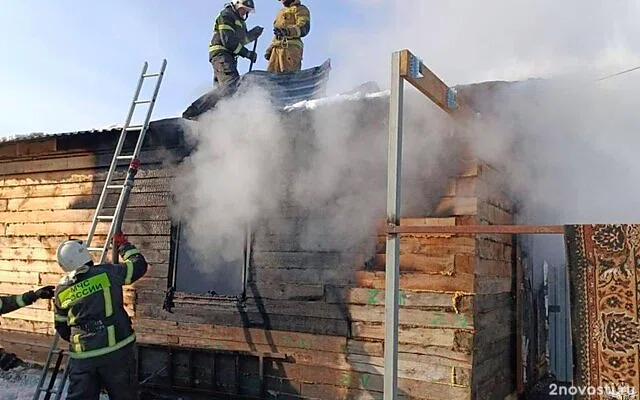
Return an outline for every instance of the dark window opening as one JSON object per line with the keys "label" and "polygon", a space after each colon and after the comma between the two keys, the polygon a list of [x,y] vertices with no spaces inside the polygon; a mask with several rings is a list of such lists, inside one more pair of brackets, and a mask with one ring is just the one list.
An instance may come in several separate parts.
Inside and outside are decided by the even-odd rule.
{"label": "dark window opening", "polygon": [[[204,254],[195,250],[193,245],[194,241],[180,223],[172,226],[170,268],[168,288],[176,292],[201,297],[215,297],[243,299],[245,294],[248,267],[250,256],[250,232],[246,229],[239,229],[232,234],[224,237],[224,247],[220,250],[214,250],[214,246]],[[206,236],[196,238],[201,248],[206,244]],[[201,235],[210,235],[216,233],[204,232]]]}

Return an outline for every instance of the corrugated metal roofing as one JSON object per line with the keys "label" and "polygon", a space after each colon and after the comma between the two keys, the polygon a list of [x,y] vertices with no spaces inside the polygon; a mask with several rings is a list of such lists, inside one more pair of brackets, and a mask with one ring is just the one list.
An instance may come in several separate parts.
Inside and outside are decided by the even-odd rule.
{"label": "corrugated metal roofing", "polygon": [[[264,71],[252,71],[242,76],[241,85],[247,82],[258,85],[266,89],[271,95],[271,100],[274,106],[281,108],[297,103],[320,98],[325,96],[327,83],[331,69],[331,60],[327,59],[322,65],[296,72],[275,74]],[[191,104],[183,114],[183,118],[196,119],[204,113],[214,108],[221,97],[215,88],[203,95]]]}

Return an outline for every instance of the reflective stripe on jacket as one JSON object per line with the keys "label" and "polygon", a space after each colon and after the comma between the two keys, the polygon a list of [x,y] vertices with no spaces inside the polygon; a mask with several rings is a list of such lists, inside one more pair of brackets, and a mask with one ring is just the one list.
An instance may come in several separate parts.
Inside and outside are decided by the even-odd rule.
{"label": "reflective stripe on jacket", "polygon": [[127,243],[119,248],[120,257],[124,260],[124,264],[102,264],[90,267],[86,272],[78,273],[74,281],[60,284],[55,291],[55,305],[54,322],[56,330],[61,337],[69,342],[70,357],[78,359],[92,358],[113,352],[135,341],[135,336],[130,319],[124,307],[123,294],[123,285],[129,285],[142,277],[147,272],[147,261],[132,244]]}
{"label": "reflective stripe on jacket", "polygon": [[281,39],[274,38],[271,46],[278,47],[285,47],[293,45],[303,48],[303,43],[301,38],[307,36],[310,30],[311,17],[309,9],[305,6],[301,4],[299,0],[295,0],[290,6],[282,8],[278,13],[273,24],[275,28],[286,28],[288,32],[287,38]]}
{"label": "reflective stripe on jacket", "polygon": [[[11,312],[31,304],[34,301],[30,301],[30,296],[26,296],[27,293],[18,295],[4,296],[0,296],[0,314],[3,314]],[[33,297],[35,298],[35,294]]]}
{"label": "reflective stripe on jacket", "polygon": [[221,52],[227,52],[236,56],[239,55],[245,56],[250,51],[244,47],[247,43],[247,31],[245,22],[236,12],[231,5],[227,5],[220,13],[216,19],[214,25],[214,31],[209,48],[209,58]]}

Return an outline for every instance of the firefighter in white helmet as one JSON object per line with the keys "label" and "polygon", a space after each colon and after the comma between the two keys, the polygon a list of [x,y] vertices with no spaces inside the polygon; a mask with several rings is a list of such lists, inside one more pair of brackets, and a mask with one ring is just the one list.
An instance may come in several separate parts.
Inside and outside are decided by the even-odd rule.
{"label": "firefighter in white helmet", "polygon": [[60,337],[69,342],[70,368],[67,400],[98,400],[102,387],[106,390],[111,400],[137,400],[137,385],[135,373],[135,356],[136,338],[130,319],[124,307],[123,296],[123,286],[131,284],[142,277],[147,271],[147,262],[141,253],[119,232],[114,237],[114,245],[118,248],[123,264],[104,264],[94,265],[92,256],[81,240],[69,240],[61,243],[57,251],[57,261],[65,273],[55,291],[55,327]]}

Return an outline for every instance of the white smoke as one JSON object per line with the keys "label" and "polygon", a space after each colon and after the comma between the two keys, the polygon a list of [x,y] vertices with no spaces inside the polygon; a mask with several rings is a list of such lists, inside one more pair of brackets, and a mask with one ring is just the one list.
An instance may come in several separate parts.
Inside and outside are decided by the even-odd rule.
{"label": "white smoke", "polygon": [[[551,79],[516,84],[479,99],[484,119],[469,133],[480,157],[505,168],[507,183],[522,204],[522,223],[637,222],[639,215],[635,185],[639,174],[635,153],[639,125],[635,116],[640,97],[628,82],[638,82],[631,74],[594,84],[593,78],[640,64],[640,7],[634,2],[569,1],[561,4],[548,0],[535,2],[496,0],[476,3],[392,0],[383,2],[358,0],[366,20],[376,20],[375,26],[335,30],[329,52],[334,61],[331,83],[334,90],[346,90],[372,79],[384,88],[388,86],[391,51],[408,48],[450,86],[488,80],[512,80],[543,77]],[[257,90],[222,103],[199,122],[193,133],[200,145],[184,165],[176,186],[177,212],[184,219],[203,257],[227,248],[221,237],[242,225],[277,221],[284,213],[282,203],[303,210],[308,219],[291,227],[303,248],[327,248],[343,250],[369,245],[375,223],[384,219],[386,202],[387,100],[330,104],[308,113],[281,113],[267,106],[266,94]],[[443,113],[409,88],[405,125],[403,193],[403,216],[427,215],[443,191],[446,177],[456,172],[456,146]]]}

